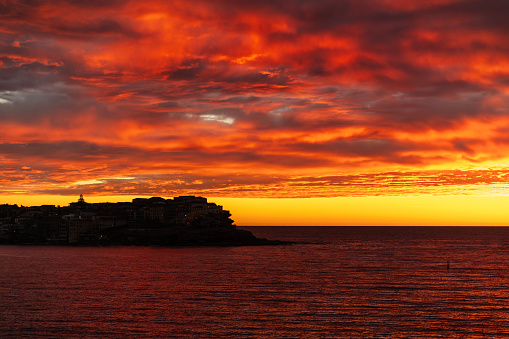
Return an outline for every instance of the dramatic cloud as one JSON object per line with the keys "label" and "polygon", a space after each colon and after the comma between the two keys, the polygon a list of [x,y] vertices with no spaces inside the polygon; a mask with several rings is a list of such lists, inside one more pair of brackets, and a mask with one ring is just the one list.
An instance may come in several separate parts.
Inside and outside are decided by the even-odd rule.
{"label": "dramatic cloud", "polygon": [[391,0],[207,1],[6,1],[0,2],[0,193],[173,195],[188,194],[256,197],[343,196],[409,194],[498,194],[508,181],[505,165],[509,159],[509,75],[508,4],[501,1],[462,0],[406,1]]}

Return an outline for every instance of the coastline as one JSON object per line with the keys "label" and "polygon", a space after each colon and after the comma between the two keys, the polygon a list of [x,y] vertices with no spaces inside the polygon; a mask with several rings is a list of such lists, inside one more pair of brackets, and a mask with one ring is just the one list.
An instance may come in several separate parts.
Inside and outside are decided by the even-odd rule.
{"label": "coastline", "polygon": [[290,242],[258,238],[249,231],[237,228],[232,219],[229,211],[203,197],[181,196],[168,199],[159,197],[145,198],[135,198],[132,202],[114,203],[99,203],[91,204],[86,202],[81,194],[79,199],[65,207],[50,205],[34,206],[0,205],[0,244],[61,245],[92,246],[128,246],[133,245],[146,246],[240,246],[278,245],[287,244]]}
{"label": "coastline", "polygon": [[100,237],[81,240],[70,244],[56,241],[40,240],[31,241],[23,238],[15,239],[0,239],[0,245],[53,246],[89,246],[94,247],[123,246],[149,246],[172,247],[229,247],[252,246],[266,246],[289,245],[294,244],[294,242],[268,239],[255,237],[252,232],[242,229],[185,229],[161,228],[159,229],[126,229],[111,231],[111,233]]}

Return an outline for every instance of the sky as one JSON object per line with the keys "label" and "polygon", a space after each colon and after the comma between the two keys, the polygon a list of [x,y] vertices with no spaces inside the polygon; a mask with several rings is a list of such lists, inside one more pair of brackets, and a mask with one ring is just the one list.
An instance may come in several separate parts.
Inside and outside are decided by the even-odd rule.
{"label": "sky", "polygon": [[67,204],[83,194],[87,201],[128,201],[134,197],[200,195],[225,205],[238,225],[306,224],[313,225],[509,224],[509,212],[501,212],[509,203],[509,108],[509,1],[443,0],[416,1],[390,0],[244,0],[142,1],[0,0],[0,203],[35,204]]}

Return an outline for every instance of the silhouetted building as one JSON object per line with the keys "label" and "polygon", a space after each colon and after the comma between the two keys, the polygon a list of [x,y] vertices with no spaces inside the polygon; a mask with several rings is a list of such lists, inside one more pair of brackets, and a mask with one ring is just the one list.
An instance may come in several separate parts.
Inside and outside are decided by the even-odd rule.
{"label": "silhouetted building", "polygon": [[56,207],[52,205],[47,205],[28,207],[19,207],[15,205],[0,205],[0,241],[5,241],[43,243],[66,243],[70,244],[95,242],[108,237],[120,230],[125,230],[129,233],[141,234],[137,230],[164,230],[170,234],[172,229],[178,230],[189,229],[209,229],[214,230],[235,228],[230,213],[214,203],[208,202],[206,198],[191,196],[181,196],[170,199],[166,199],[159,197],[133,199],[131,203],[126,202],[118,203],[100,203],[92,204],[86,203],[82,194],[77,201],[70,203],[68,207]]}
{"label": "silhouetted building", "polygon": [[88,207],[89,204],[85,202],[84,198],[82,194],[80,194],[80,196],[77,202],[70,203],[69,205],[72,209],[83,208],[81,209]]}

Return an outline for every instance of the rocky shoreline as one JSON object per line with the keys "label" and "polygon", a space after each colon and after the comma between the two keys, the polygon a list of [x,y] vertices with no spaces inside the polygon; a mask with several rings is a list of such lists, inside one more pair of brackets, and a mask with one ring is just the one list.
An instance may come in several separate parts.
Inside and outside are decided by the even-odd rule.
{"label": "rocky shoreline", "polygon": [[99,237],[85,238],[71,244],[64,243],[57,241],[48,241],[48,239],[31,239],[23,237],[17,237],[6,239],[0,239],[0,245],[23,245],[76,246],[150,246],[173,247],[200,247],[205,246],[218,247],[263,246],[290,245],[294,242],[267,239],[255,237],[250,231],[239,229],[184,229],[166,228],[148,229],[130,228],[128,229],[116,229],[108,230]]}
{"label": "rocky shoreline", "polygon": [[100,239],[95,241],[83,241],[77,245],[113,245],[120,246],[124,245],[147,246],[182,247],[207,246],[227,247],[228,246],[253,246],[276,245],[287,245],[292,243],[278,240],[270,240],[263,238],[258,238],[249,231],[240,229],[181,229],[164,228],[155,230],[137,229],[132,229],[121,232],[116,232],[110,235],[104,240]]}

